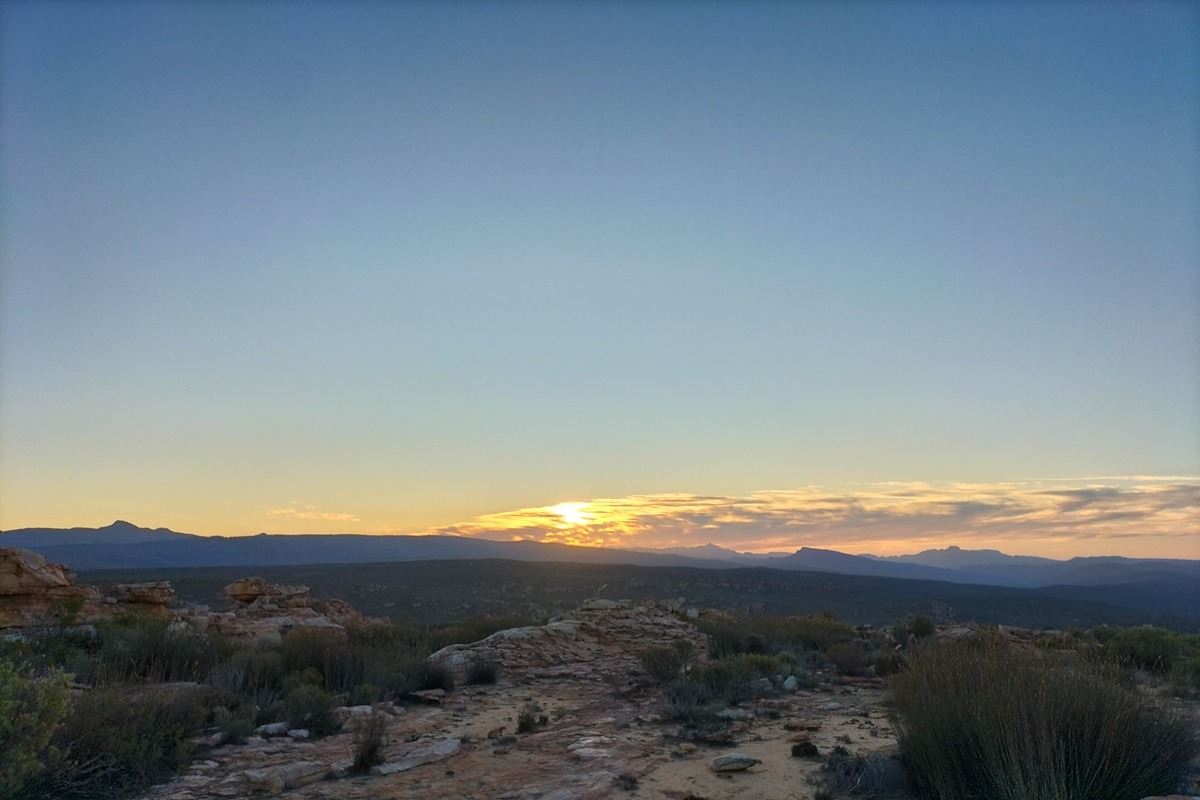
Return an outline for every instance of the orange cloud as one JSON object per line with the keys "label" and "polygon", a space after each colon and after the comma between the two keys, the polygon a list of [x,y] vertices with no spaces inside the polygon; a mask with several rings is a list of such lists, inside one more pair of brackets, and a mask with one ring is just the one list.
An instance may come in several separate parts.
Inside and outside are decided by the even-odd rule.
{"label": "orange cloud", "polygon": [[788,551],[807,546],[889,554],[954,544],[1039,554],[1116,554],[1200,558],[1200,479],[1192,477],[1157,478],[1136,476],[1102,479],[939,484],[923,483],[890,483],[833,488],[815,487],[751,493],[745,496],[708,496],[685,494],[659,494],[595,499],[484,515],[465,523],[433,529],[432,533],[616,547],[655,547],[693,546],[711,542],[740,551]]}

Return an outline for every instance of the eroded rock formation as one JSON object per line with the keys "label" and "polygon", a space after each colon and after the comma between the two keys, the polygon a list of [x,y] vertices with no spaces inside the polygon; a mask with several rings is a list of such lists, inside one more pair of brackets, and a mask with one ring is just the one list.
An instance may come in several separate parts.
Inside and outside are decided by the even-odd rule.
{"label": "eroded rock formation", "polygon": [[624,601],[592,600],[585,602],[580,609],[544,625],[502,630],[474,644],[452,645],[435,653],[430,659],[455,671],[457,678],[463,679],[471,662],[476,659],[491,660],[507,670],[533,668],[542,670],[569,669],[574,666],[585,666],[587,670],[627,670],[638,665],[640,653],[651,647],[675,647],[682,641],[696,660],[703,661],[707,652],[707,639],[697,628],[681,619],[669,607],[657,604],[637,605]]}
{"label": "eroded rock formation", "polygon": [[103,613],[104,605],[99,590],[94,587],[75,584],[73,573],[62,565],[49,563],[42,555],[28,550],[0,548],[0,629],[24,627],[53,624],[73,618],[83,621],[90,621]]}

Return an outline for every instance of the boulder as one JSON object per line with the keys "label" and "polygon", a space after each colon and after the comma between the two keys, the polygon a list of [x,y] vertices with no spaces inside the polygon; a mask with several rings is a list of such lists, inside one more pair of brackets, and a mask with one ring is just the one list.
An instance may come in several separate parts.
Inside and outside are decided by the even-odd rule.
{"label": "boulder", "polygon": [[63,565],[50,563],[42,555],[28,550],[0,548],[0,629],[57,624],[65,621],[94,622],[112,615],[104,606],[98,588],[74,583],[74,574]]}
{"label": "boulder", "polygon": [[279,766],[246,770],[244,774],[247,788],[254,791],[278,794],[288,789],[294,789],[324,779],[333,771],[330,764],[318,761],[299,761]]}
{"label": "boulder", "polygon": [[744,771],[755,765],[762,763],[761,760],[742,753],[732,753],[715,757],[710,763],[710,768],[716,772],[725,772]]}

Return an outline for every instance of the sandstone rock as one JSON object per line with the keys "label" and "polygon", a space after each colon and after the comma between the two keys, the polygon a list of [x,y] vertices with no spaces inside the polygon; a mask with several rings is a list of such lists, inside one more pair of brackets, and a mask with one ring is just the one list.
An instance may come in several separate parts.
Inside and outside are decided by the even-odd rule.
{"label": "sandstone rock", "polygon": [[458,739],[448,739],[435,744],[415,749],[404,755],[400,760],[371,768],[371,775],[389,775],[410,770],[416,767],[445,760],[459,751],[462,742]]}
{"label": "sandstone rock", "polygon": [[114,615],[102,603],[99,591],[95,587],[74,584],[74,574],[62,565],[49,563],[42,555],[27,550],[0,548],[0,629],[58,624],[69,611],[74,611],[77,621],[91,622]]}
{"label": "sandstone rock", "polygon": [[166,581],[157,581],[128,584],[118,584],[113,591],[113,597],[117,603],[139,604],[154,607],[159,607],[163,609],[175,600],[175,593],[170,583]]}
{"label": "sandstone rock", "polygon": [[254,732],[259,735],[264,737],[279,736],[285,735],[288,731],[288,722],[276,722],[258,726]]}
{"label": "sandstone rock", "polygon": [[271,584],[261,577],[251,577],[236,581],[223,588],[223,593],[234,602],[249,605],[253,604],[264,608],[294,608],[308,606],[308,586],[290,586]]}
{"label": "sandstone rock", "polygon": [[783,689],[790,692],[797,691],[799,684],[795,676],[788,676],[782,683]]}
{"label": "sandstone rock", "polygon": [[244,774],[247,786],[251,790],[278,794],[287,789],[297,788],[323,779],[331,773],[332,767],[328,763],[316,761],[300,761],[274,767],[246,770]]}
{"label": "sandstone rock", "polygon": [[710,763],[710,768],[716,772],[724,772],[743,771],[762,762],[761,760],[742,753],[731,753],[714,758]]}
{"label": "sandstone rock", "polygon": [[639,653],[651,647],[671,647],[681,640],[687,643],[697,661],[705,661],[707,652],[707,639],[700,631],[661,605],[636,606],[626,603],[590,601],[588,609],[563,616],[546,625],[502,630],[477,643],[448,646],[431,656],[430,660],[454,671],[456,678],[465,682],[467,668],[473,659],[481,658],[497,663],[504,670],[522,670],[531,676],[581,678],[579,665],[586,665],[585,675],[604,669],[620,674],[639,667]]}

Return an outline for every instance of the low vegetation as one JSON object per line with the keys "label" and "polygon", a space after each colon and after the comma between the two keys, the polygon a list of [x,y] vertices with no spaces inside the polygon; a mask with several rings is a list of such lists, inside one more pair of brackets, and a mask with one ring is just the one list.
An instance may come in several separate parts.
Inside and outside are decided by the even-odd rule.
{"label": "low vegetation", "polygon": [[1173,793],[1198,745],[1189,723],[1146,695],[1119,666],[1092,659],[1079,652],[1018,647],[994,635],[963,640],[938,643],[912,656],[908,669],[891,681],[899,716],[898,734],[904,765],[919,796],[935,800],[980,797],[1020,800],[1118,800]]}
{"label": "low vegetation", "polygon": [[[429,655],[447,644],[475,641],[501,629],[529,623],[528,619],[475,617],[453,625],[386,624],[349,629],[345,633],[293,631],[275,645],[237,644],[160,621],[131,617],[93,628],[63,626],[22,641],[0,641],[0,796],[8,800],[115,800],[166,779],[191,761],[196,731],[207,728],[222,742],[244,742],[259,724],[283,722],[319,737],[339,730],[333,711],[337,705],[397,700],[416,690],[455,688],[451,671],[428,661]],[[381,753],[384,718],[373,718],[355,730],[355,769],[369,769]],[[469,675],[476,683],[496,680],[495,664],[473,664]],[[69,693],[71,682],[87,687],[87,691]]]}

